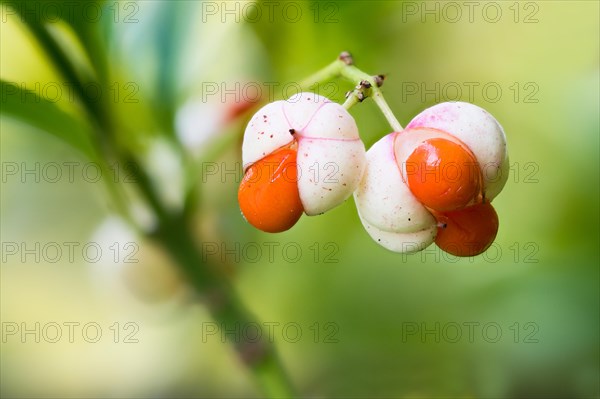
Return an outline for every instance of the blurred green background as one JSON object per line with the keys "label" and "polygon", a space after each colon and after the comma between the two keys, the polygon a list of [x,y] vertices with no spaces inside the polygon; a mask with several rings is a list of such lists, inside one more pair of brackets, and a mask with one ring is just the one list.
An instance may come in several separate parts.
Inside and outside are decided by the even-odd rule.
{"label": "blurred green background", "polygon": [[[201,169],[191,184],[200,185],[197,220],[199,246],[230,271],[243,299],[263,324],[264,335],[270,326],[283,361],[301,397],[410,398],[599,397],[599,2],[591,1],[507,2],[413,2],[385,1],[311,2],[301,1],[266,3],[178,1],[123,1],[77,10],[87,12],[85,44],[77,43],[77,29],[62,21],[51,21],[52,31],[79,57],[82,71],[94,66],[95,51],[107,52],[106,76],[113,89],[100,94],[112,113],[120,141],[139,152],[166,201],[178,207],[183,178],[173,142],[182,142]],[[5,112],[0,120],[2,169],[1,392],[3,397],[259,397],[260,393],[220,332],[212,333],[213,322],[207,311],[193,300],[162,250],[134,233],[117,215],[103,184],[83,172],[89,161],[65,142]],[[485,255],[459,260],[432,248],[414,255],[393,254],[375,244],[360,225],[352,199],[321,217],[303,217],[291,231],[275,235],[259,232],[244,222],[237,206],[241,136],[248,113],[232,118],[232,107],[255,95],[235,93],[236,88],[262,88],[263,100],[282,99],[286,83],[297,82],[335,59],[342,50],[351,51],[358,67],[372,74],[387,74],[383,92],[402,125],[427,106],[446,100],[470,101],[488,110],[504,125],[509,145],[511,175],[502,194],[494,201],[501,223],[496,243]],[[85,121],[81,104],[68,96],[64,81],[14,9],[22,3],[2,3],[0,77],[48,98],[64,113]],[[367,148],[390,130],[370,99],[351,109]],[[57,242],[65,251],[57,262],[51,247],[36,260],[34,255],[13,254],[11,242],[31,248]],[[89,242],[97,243],[103,255],[99,261],[87,263],[79,248]],[[339,82],[320,89],[339,102],[352,85]],[[87,342],[80,328],[93,321],[103,334],[96,344]],[[133,194],[128,201],[139,221],[149,219]],[[64,242],[80,243],[72,260],[67,257]],[[70,343],[63,323],[79,322]],[[40,342],[21,330],[34,328],[40,322]],[[127,188],[126,165],[118,165],[123,173],[114,179]],[[53,344],[54,331],[49,323],[61,325],[62,338]],[[68,179],[66,162],[74,162],[74,178]],[[60,179],[53,181],[52,163],[59,165]],[[266,82],[272,83],[274,98],[269,98]],[[138,263],[125,263],[127,253]]]}

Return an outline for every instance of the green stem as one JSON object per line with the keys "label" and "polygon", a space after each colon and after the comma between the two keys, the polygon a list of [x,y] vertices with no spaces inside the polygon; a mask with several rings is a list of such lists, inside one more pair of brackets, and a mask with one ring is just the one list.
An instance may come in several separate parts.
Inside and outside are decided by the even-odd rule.
{"label": "green stem", "polygon": [[362,71],[353,65],[345,65],[341,72],[341,76],[350,82],[356,84],[364,79],[373,85],[371,86],[375,86],[375,81],[374,77]]}
{"label": "green stem", "polygon": [[[249,310],[244,306],[237,293],[229,281],[212,265],[207,264],[207,260],[199,250],[186,218],[175,217],[162,220],[157,230],[151,235],[157,242],[163,246],[180,267],[183,274],[195,289],[196,293],[202,296],[209,309],[214,320],[219,324],[220,328],[233,329],[236,325],[242,327],[253,324],[259,324]],[[236,336],[233,344],[239,357],[246,366],[262,389],[267,398],[294,398],[292,385],[283,367],[273,344],[265,337],[258,341]]]}
{"label": "green stem", "polygon": [[346,100],[342,105],[347,111],[349,109],[353,106],[359,103],[360,101],[358,96],[355,91],[354,91],[349,94],[349,95]]}
{"label": "green stem", "polygon": [[[341,72],[341,76],[351,82],[355,83],[363,81],[367,81],[371,87],[362,91],[365,97],[373,97],[376,104],[394,131],[402,131],[403,129],[401,125],[391,110],[384,98],[375,76],[369,75],[352,65],[346,65]],[[358,87],[355,91],[360,89]]]}
{"label": "green stem", "polygon": [[389,106],[385,100],[381,91],[378,87],[374,86],[372,89],[372,96],[375,102],[394,131],[399,132],[403,130],[403,128],[398,120],[393,113]]}
{"label": "green stem", "polygon": [[[301,82],[300,87],[304,90],[337,77],[341,77],[352,83],[358,85],[348,97],[343,106],[348,109],[368,97],[373,97],[376,104],[394,131],[402,131],[403,128],[385,100],[380,87],[382,81],[378,82],[375,76],[370,75],[362,71],[352,64],[351,56],[347,55],[349,61],[342,60],[344,53],[342,56],[322,69]],[[370,87],[366,88],[360,86],[362,81],[368,82]],[[359,96],[358,93],[362,93],[362,100]]]}
{"label": "green stem", "polygon": [[322,69],[305,79],[299,84],[302,90],[306,90],[310,88],[315,85],[317,85],[335,78],[339,77],[343,69],[347,66],[342,60],[338,59]]}
{"label": "green stem", "polygon": [[141,230],[139,226],[135,222],[127,206],[125,193],[120,188],[116,182],[111,179],[112,171],[107,162],[102,157],[96,157],[95,161],[99,164],[103,174],[106,178],[102,179],[107,190],[110,198],[112,198],[112,204],[114,204],[116,212],[139,233]]}

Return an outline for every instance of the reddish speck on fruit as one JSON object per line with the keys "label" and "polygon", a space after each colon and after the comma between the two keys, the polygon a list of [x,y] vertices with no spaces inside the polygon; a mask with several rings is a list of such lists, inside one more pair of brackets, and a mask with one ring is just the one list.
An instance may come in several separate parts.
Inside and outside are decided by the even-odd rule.
{"label": "reddish speck on fruit", "polygon": [[241,211],[247,221],[255,227],[266,232],[274,233],[288,230],[298,221],[304,210],[300,200],[297,182],[297,166],[296,162],[297,154],[295,149],[285,148],[268,155],[248,168],[240,185],[238,193],[238,200]]}
{"label": "reddish speck on fruit", "polygon": [[480,198],[482,190],[482,175],[475,156],[464,146],[446,139],[437,138],[427,140],[415,149],[407,159],[406,166],[407,183],[411,191],[422,204],[431,209],[442,212],[460,209],[473,204]]}
{"label": "reddish speck on fruit", "polygon": [[441,213],[435,215],[439,223],[438,230],[435,242],[444,251],[457,256],[474,256],[482,253],[487,250],[494,240],[498,230],[499,223],[497,214],[493,207],[490,203],[482,203],[464,209]]}

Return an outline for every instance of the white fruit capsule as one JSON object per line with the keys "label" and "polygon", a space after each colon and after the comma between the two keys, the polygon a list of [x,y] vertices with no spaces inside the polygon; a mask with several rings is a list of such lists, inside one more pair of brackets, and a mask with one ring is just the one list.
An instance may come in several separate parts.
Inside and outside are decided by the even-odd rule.
{"label": "white fruit capsule", "polygon": [[[466,183],[472,183],[475,190],[481,172],[485,201],[489,202],[500,192],[508,177],[508,159],[504,131],[497,121],[488,113],[475,105],[460,102],[439,104],[422,112],[408,124],[406,130],[389,134],[376,143],[367,153],[367,168],[354,196],[360,218],[369,235],[379,244],[392,251],[407,253],[423,250],[436,239],[438,222],[430,211],[434,205],[430,202],[426,208],[417,197],[415,186],[409,186],[409,173],[415,173],[414,161],[409,162],[410,157],[419,148],[432,145],[435,140],[440,139],[457,144],[470,154],[474,169],[454,169],[464,173],[476,173],[473,179],[465,179]],[[445,164],[442,159],[426,159],[433,165],[440,165],[441,170],[434,169],[426,173],[440,173],[439,178],[452,182],[452,176],[443,174],[443,166],[451,170],[452,163]],[[471,202],[465,202],[459,209],[472,205],[481,198],[474,197]],[[438,179],[431,179],[432,188],[437,187]],[[461,191],[467,190],[469,186],[460,186]],[[440,154],[433,148],[431,154]],[[412,172],[407,172],[410,165]]]}
{"label": "white fruit capsule", "polygon": [[396,140],[401,138],[404,133],[391,133],[384,137],[371,147],[367,153],[367,166],[362,179],[354,195],[355,200],[360,219],[370,236],[381,245],[390,250],[397,252],[414,252],[422,250],[431,244],[435,240],[436,226],[436,220],[422,204],[414,197],[402,176],[398,161],[395,153],[394,144]]}
{"label": "white fruit capsule", "polygon": [[490,201],[498,195],[504,186],[508,178],[509,170],[508,154],[505,134],[503,128],[493,116],[483,109],[473,104],[462,102],[444,102],[431,107],[418,114],[405,128],[410,129],[421,127],[438,129],[455,137],[467,145],[478,161],[483,177],[483,188],[486,200]]}
{"label": "white fruit capsule", "polygon": [[242,149],[244,170],[248,169],[251,165],[281,148],[297,142],[298,192],[306,215],[314,215],[322,213],[340,204],[349,197],[358,185],[366,165],[365,148],[359,137],[357,125],[351,115],[341,105],[313,93],[304,92],[293,96],[285,101],[281,100],[269,104],[259,110],[250,121],[245,131]]}
{"label": "white fruit capsule", "polygon": [[401,233],[386,231],[375,227],[364,220],[359,213],[359,217],[369,235],[379,244],[390,251],[401,253],[415,253],[423,250],[433,243],[435,239],[437,228],[435,224],[413,233]]}

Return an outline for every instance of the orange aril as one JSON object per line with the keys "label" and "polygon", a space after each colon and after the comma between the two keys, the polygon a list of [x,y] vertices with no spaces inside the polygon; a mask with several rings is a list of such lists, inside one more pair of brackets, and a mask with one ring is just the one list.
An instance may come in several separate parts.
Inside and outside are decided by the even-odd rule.
{"label": "orange aril", "polygon": [[463,208],[476,202],[480,197],[482,190],[482,175],[476,159],[470,150],[458,143],[442,138],[433,138],[425,141],[414,150],[406,161],[406,167],[407,183],[411,191],[424,206],[437,211],[449,211]]}
{"label": "orange aril", "polygon": [[303,213],[303,207],[300,200],[297,182],[297,151],[286,147],[268,155],[248,168],[241,182],[238,193],[238,202],[243,215],[250,224],[263,231],[272,233],[286,231],[295,224]]}
{"label": "orange aril", "polygon": [[438,229],[435,243],[444,251],[457,256],[474,256],[482,253],[489,248],[496,236],[499,224],[498,217],[493,207],[490,203],[481,203],[464,209],[435,214],[438,221]]}

